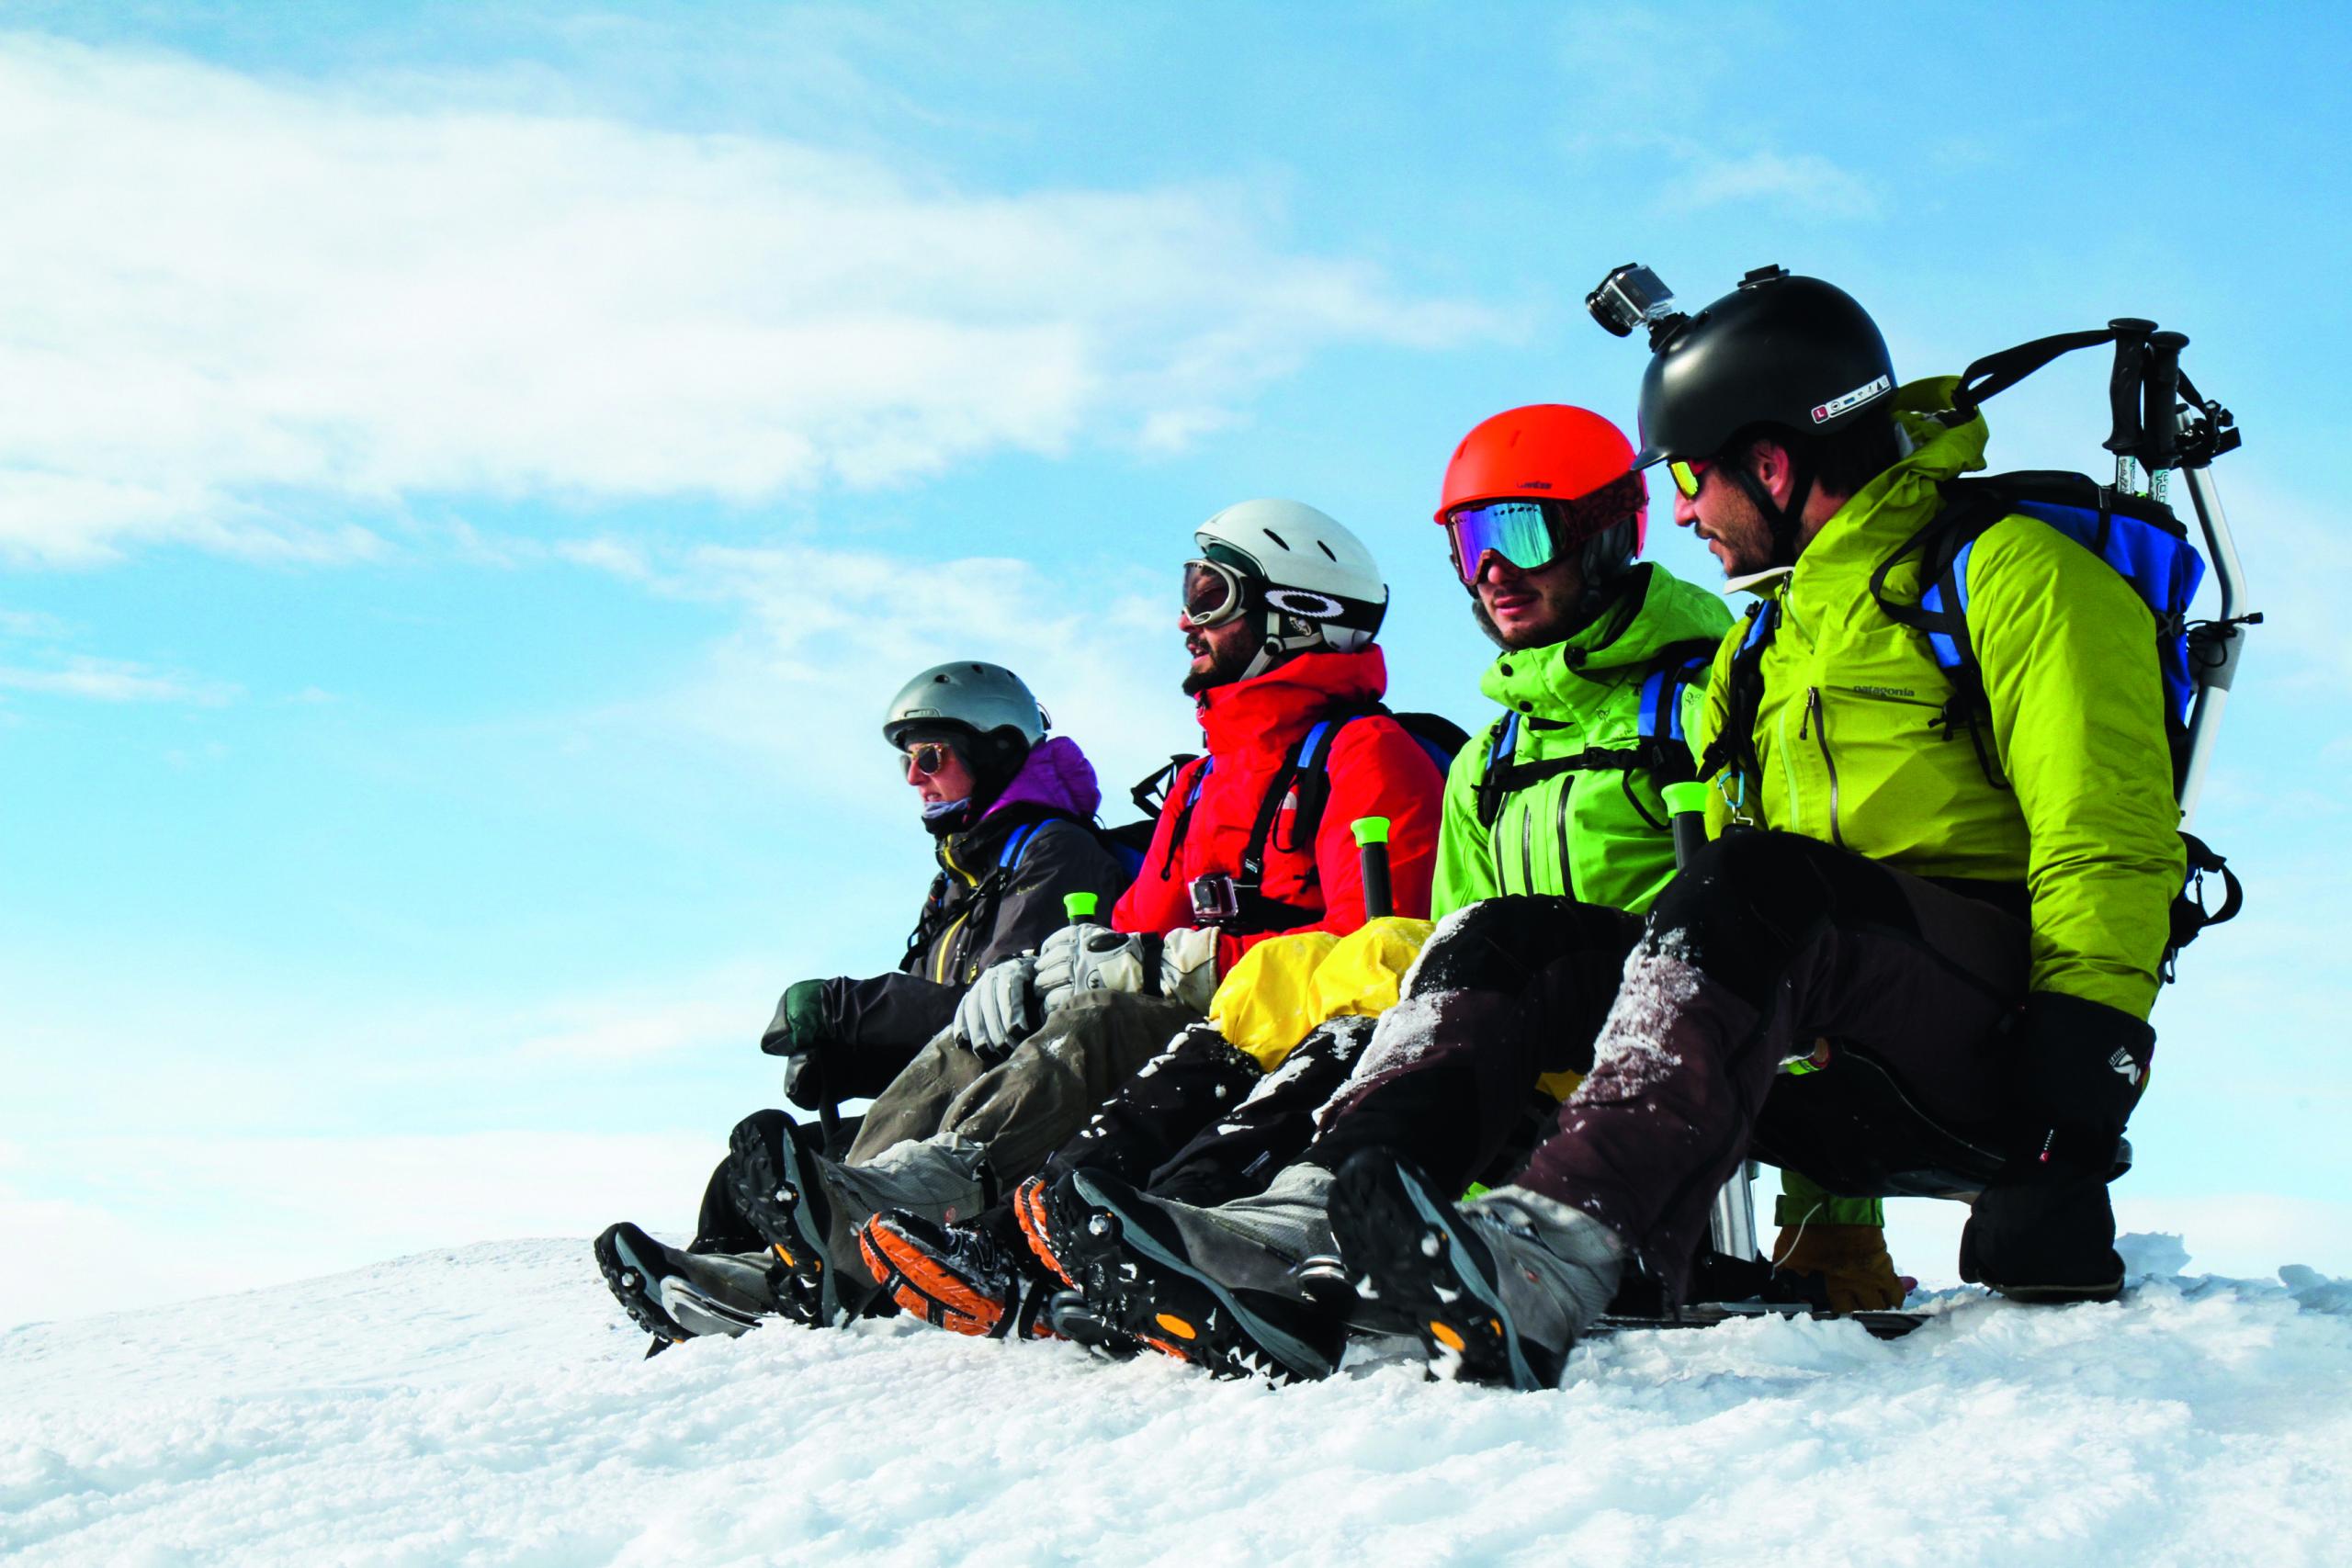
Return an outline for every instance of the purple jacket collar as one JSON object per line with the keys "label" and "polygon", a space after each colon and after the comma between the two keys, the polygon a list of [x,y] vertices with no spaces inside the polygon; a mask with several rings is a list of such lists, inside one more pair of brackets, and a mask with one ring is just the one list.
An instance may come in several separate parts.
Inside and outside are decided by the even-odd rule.
{"label": "purple jacket collar", "polygon": [[1020,771],[983,815],[983,818],[1015,804],[1032,804],[1071,812],[1082,818],[1091,819],[1101,804],[1101,794],[1095,770],[1076,743],[1069,738],[1050,737],[1032,750]]}

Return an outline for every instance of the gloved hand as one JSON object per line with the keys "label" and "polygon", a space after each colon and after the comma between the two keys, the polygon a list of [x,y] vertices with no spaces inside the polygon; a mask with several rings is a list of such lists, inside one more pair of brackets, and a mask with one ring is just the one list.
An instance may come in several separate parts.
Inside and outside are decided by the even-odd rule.
{"label": "gloved hand", "polygon": [[1036,986],[1043,1007],[1049,1016],[1082,991],[1107,990],[1156,994],[1159,988],[1160,939],[1156,936],[1122,932],[1097,924],[1077,923],[1054,931],[1042,944],[1037,957]]}
{"label": "gloved hand", "polygon": [[1818,1284],[1821,1300],[1834,1312],[1891,1310],[1900,1307],[1913,1283],[1895,1273],[1882,1226],[1815,1223],[1781,1228],[1770,1255],[1777,1270],[1805,1277],[1806,1285]]}
{"label": "gloved hand", "polygon": [[982,973],[960,998],[952,1028],[959,1041],[988,1060],[1000,1061],[1037,1028],[1044,1016],[1035,978],[1039,963],[1037,956],[1024,953],[998,961]]}
{"label": "gloved hand", "polygon": [[787,987],[760,1043],[763,1053],[786,1058],[784,1089],[786,1098],[803,1109],[817,1110],[822,1087],[821,1052],[836,1042],[837,1032],[824,997],[826,981],[805,979]]}
{"label": "gloved hand", "polygon": [[1092,990],[1116,990],[1167,997],[1204,1013],[1216,988],[1216,933],[1212,930],[1179,928],[1163,937],[1121,932],[1099,925],[1077,924],[1054,931],[1040,949],[1036,977],[1039,993],[1048,1015],[1079,995]]}
{"label": "gloved hand", "polygon": [[2109,1174],[2120,1138],[2143,1087],[2153,1054],[2154,1032],[2144,1021],[2114,1008],[2057,992],[2035,992],[2028,997],[2019,1032],[2016,1066],[2017,1129],[2010,1166],[1999,1179],[2003,1185],[2069,1175],[2092,1176],[2103,1180]]}

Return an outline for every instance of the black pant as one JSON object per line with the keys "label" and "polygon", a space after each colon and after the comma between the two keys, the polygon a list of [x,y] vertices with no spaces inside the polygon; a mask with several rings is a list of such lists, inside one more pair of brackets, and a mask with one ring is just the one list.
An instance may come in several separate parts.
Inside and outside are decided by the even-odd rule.
{"label": "black pant", "polygon": [[1046,1174],[1049,1181],[1077,1168],[1114,1174],[1156,1194],[1204,1206],[1261,1191],[1282,1167],[1295,1159],[1313,1135],[1316,1113],[1347,1080],[1373,1032],[1373,1019],[1344,1016],[1317,1026],[1270,1073],[1205,1024],[1194,1026],[1121,1088],[1084,1129],[1048,1159]]}
{"label": "black pant", "polygon": [[[1609,1223],[1677,1290],[1704,1229],[1712,1196],[1749,1152],[1804,1173],[1833,1191],[1860,1195],[1982,1186],[2015,1137],[2005,1085],[2014,1021],[2028,988],[2029,928],[2005,909],[1804,837],[1744,831],[1710,843],[1658,900],[1623,974],[1623,988],[1596,1043],[1594,1070],[1561,1111],[1557,1130],[1533,1155],[1521,1183]],[[1798,1077],[1780,1072],[1783,1061],[1811,1055],[1826,1041],[1826,1066]]]}

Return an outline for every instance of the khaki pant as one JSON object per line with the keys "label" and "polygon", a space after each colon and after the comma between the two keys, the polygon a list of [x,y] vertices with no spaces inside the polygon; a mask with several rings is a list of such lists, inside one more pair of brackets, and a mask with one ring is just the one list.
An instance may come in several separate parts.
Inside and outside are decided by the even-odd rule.
{"label": "khaki pant", "polygon": [[872,1104],[843,1162],[820,1167],[833,1220],[831,1249],[838,1266],[864,1274],[854,1235],[868,1217],[884,1209],[902,1209],[942,1223],[971,1219],[989,1201],[1036,1172],[1048,1156],[1080,1130],[1100,1105],[1201,1015],[1177,1002],[1129,993],[1105,991],[1082,994],[1059,1010],[1002,1061],[991,1065],[945,1032],[933,1038]]}

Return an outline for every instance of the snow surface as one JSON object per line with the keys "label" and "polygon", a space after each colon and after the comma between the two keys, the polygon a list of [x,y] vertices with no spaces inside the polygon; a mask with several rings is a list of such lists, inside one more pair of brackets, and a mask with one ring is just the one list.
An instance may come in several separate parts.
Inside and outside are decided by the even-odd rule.
{"label": "snow surface", "polygon": [[[1423,1382],[1418,1364],[1374,1354],[1327,1384],[1289,1389],[1213,1382],[1158,1357],[1121,1366],[1059,1345],[995,1345],[894,1323],[823,1335],[777,1325],[738,1341],[697,1340],[652,1360],[605,1292],[581,1240],[491,1243],[413,1257],[293,1287],[0,1333],[0,1555],[12,1563],[868,1563],[1612,1562],[2285,1564],[2352,1561],[2352,1285],[2290,1266],[2278,1283],[2156,1276],[2118,1305],[2031,1310],[1955,1291],[1927,1298],[1939,1320],[1900,1343],[1875,1342],[1852,1325],[1769,1323],[1623,1337],[1578,1349],[1566,1390],[1532,1396]],[[2186,1256],[2171,1238],[2140,1239],[2132,1261],[2161,1275]]]}

